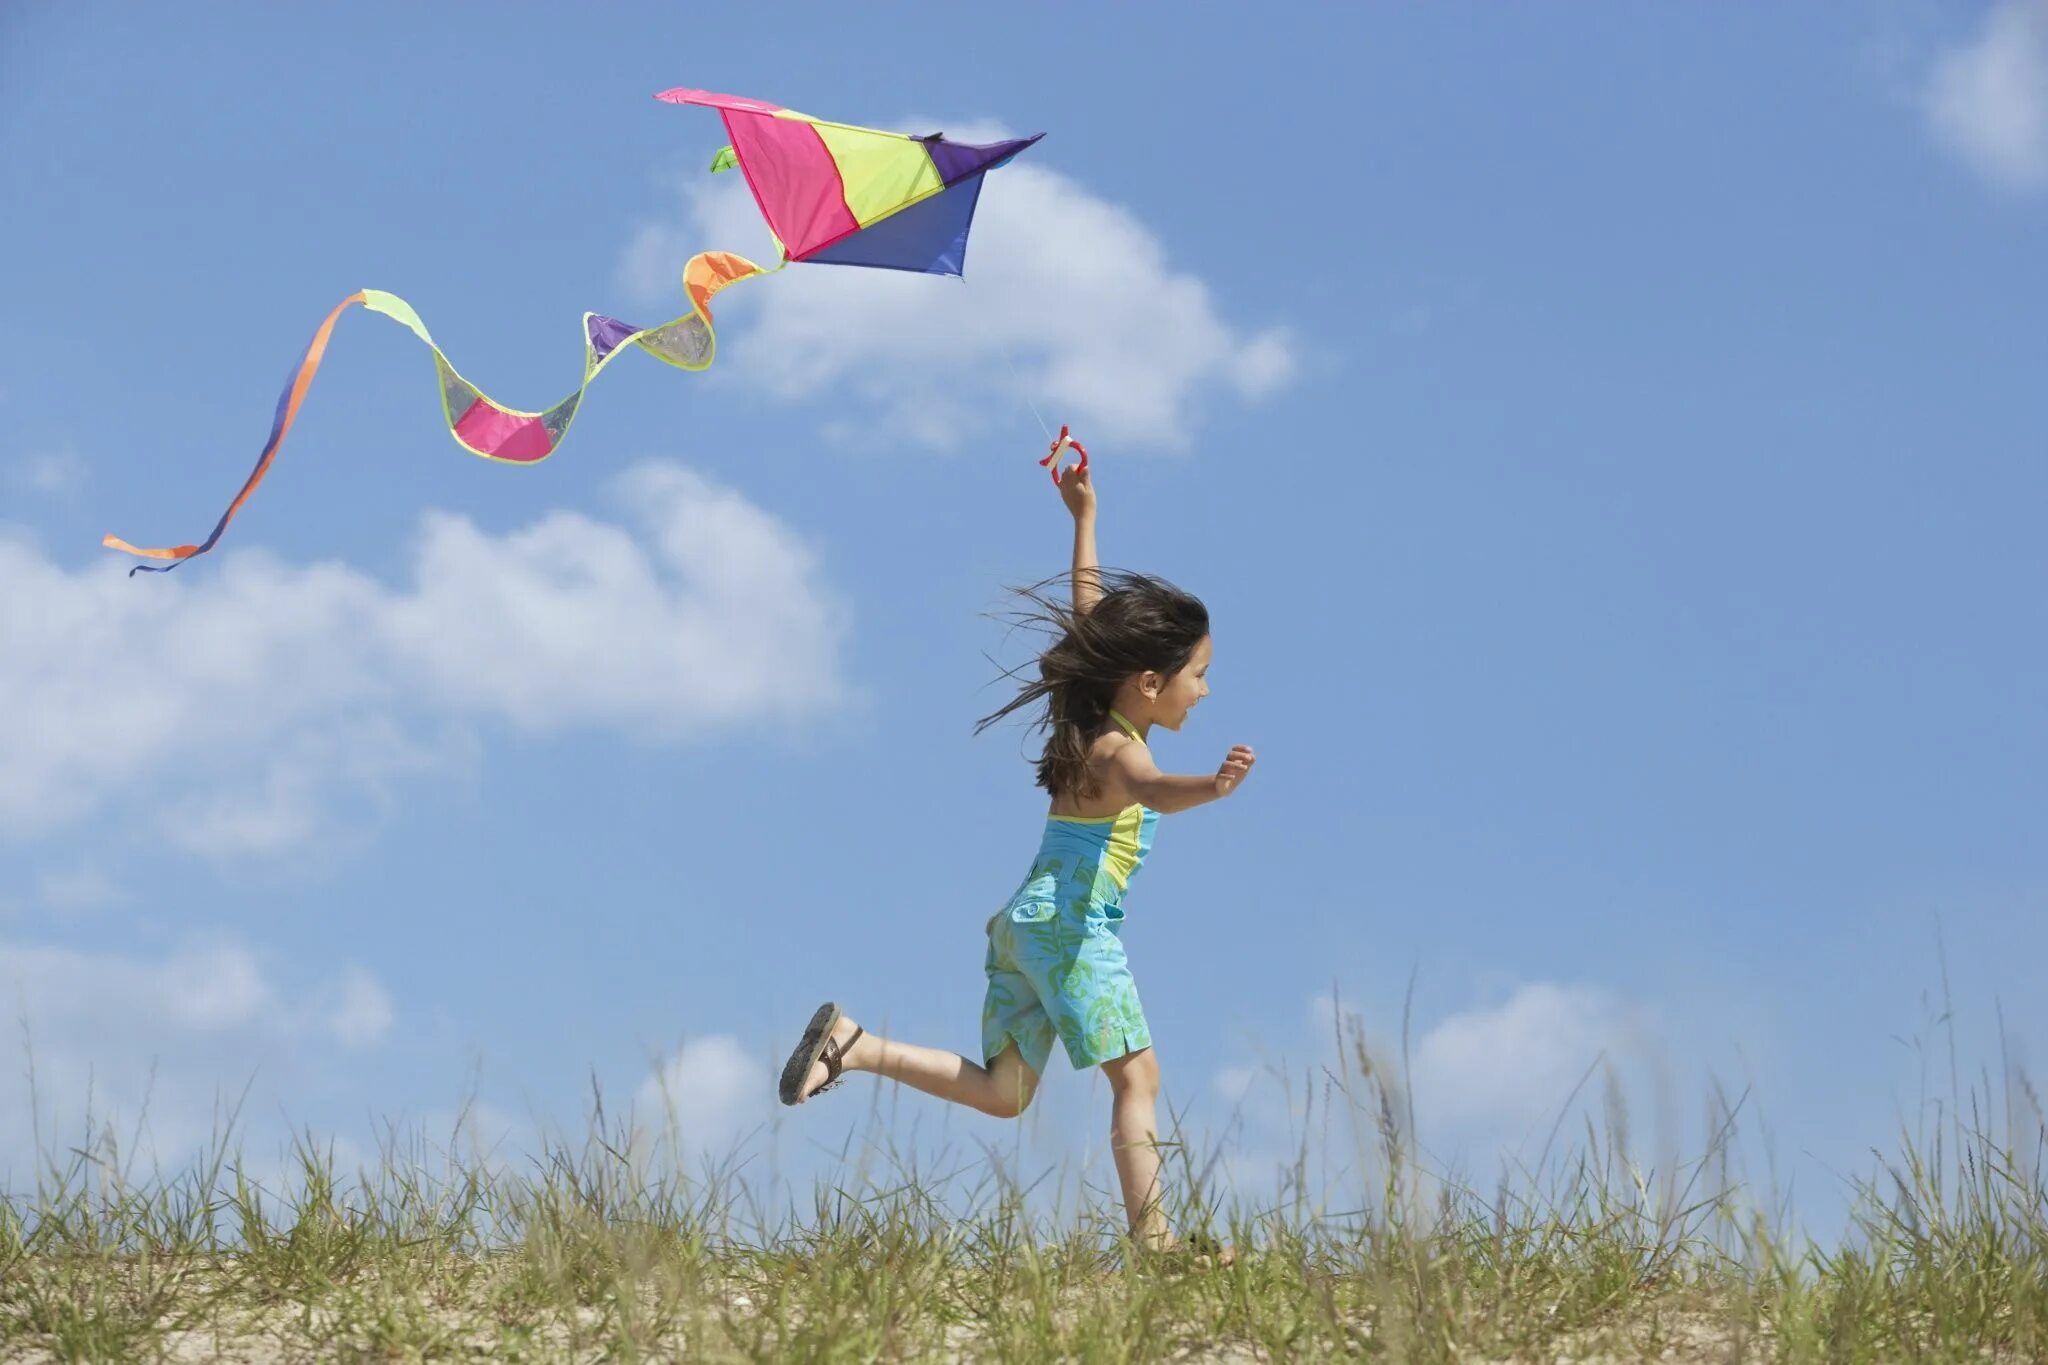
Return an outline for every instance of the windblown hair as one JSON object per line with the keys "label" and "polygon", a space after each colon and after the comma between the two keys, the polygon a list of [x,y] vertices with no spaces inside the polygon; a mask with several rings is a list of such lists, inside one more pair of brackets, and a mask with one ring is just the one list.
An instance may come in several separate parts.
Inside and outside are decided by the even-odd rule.
{"label": "windblown hair", "polygon": [[1209,612],[1199,599],[1160,578],[1122,571],[1101,570],[1102,595],[1085,615],[1077,615],[1070,603],[1072,575],[1064,575],[1015,592],[1023,604],[1003,616],[1013,628],[1035,630],[1053,638],[1037,659],[1037,680],[1022,680],[1023,668],[1005,670],[1005,676],[1022,683],[1012,700],[977,723],[976,733],[1019,710],[1046,703],[1034,726],[1048,734],[1036,765],[1037,783],[1053,796],[1094,797],[1098,786],[1088,772],[1091,744],[1106,726],[1119,686],[1133,675],[1153,671],[1169,678],[1185,667],[1200,641],[1209,633]]}

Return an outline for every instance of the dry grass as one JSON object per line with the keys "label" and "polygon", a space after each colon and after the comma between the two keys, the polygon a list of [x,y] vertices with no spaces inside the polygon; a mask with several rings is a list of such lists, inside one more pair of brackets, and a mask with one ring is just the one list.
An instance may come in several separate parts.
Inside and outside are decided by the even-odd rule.
{"label": "dry grass", "polygon": [[[288,1189],[257,1189],[224,1139],[182,1173],[137,1179],[107,1136],[41,1162],[36,1186],[0,1202],[0,1361],[573,1360],[1234,1360],[1855,1362],[2048,1360],[2048,1204],[2039,1170],[2019,1158],[2012,1113],[2039,1114],[2023,1077],[2006,1086],[1996,1124],[1988,1086],[1955,1096],[1932,1133],[1908,1133],[1858,1190],[1854,1230],[1831,1248],[1779,1235],[1727,1172],[1741,1104],[1723,1104],[1703,1156],[1681,1170],[1643,1171],[1632,1161],[1619,1109],[1569,1149],[1482,1192],[1415,1161],[1404,1103],[1354,1036],[1320,1093],[1358,1124],[1376,1189],[1360,1209],[1313,1207],[1305,1168],[1272,1205],[1210,1204],[1211,1173],[1176,1148],[1178,1221],[1209,1227],[1244,1250],[1236,1266],[1202,1274],[1133,1258],[1116,1236],[1121,1214],[1104,1200],[1054,1220],[984,1161],[975,1187],[894,1167],[846,1189],[818,1188],[806,1208],[766,1212],[731,1168],[693,1173],[641,1148],[596,1105],[585,1141],[549,1148],[516,1174],[388,1138],[375,1168],[344,1175],[320,1146],[302,1141]],[[2038,1118],[2018,1148],[2041,1150]]]}

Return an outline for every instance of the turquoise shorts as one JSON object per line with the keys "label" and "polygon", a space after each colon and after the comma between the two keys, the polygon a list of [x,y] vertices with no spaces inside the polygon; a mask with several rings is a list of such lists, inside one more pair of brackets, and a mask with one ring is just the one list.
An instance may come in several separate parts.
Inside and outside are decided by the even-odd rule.
{"label": "turquoise shorts", "polygon": [[1021,896],[989,921],[981,1050],[989,1062],[1013,1040],[1034,1074],[1042,1075],[1056,1034],[1076,1069],[1100,1065],[1151,1046],[1151,1037],[1120,937],[1124,914],[1119,904],[1094,896],[1073,897],[1063,903]]}

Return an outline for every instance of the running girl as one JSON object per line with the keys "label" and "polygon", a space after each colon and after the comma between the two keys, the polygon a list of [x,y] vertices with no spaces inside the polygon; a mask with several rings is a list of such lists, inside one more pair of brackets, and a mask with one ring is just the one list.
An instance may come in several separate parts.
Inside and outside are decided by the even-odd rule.
{"label": "running girl", "polygon": [[1121,939],[1125,891],[1149,852],[1158,817],[1227,797],[1238,789],[1256,761],[1250,746],[1234,746],[1214,775],[1163,775],[1155,765],[1146,740],[1155,725],[1176,732],[1205,695],[1212,651],[1207,610],[1198,599],[1157,578],[1101,571],[1095,546],[1096,494],[1085,466],[1063,474],[1058,489],[1075,522],[1071,608],[1033,593],[1030,618],[1058,635],[1039,660],[1039,676],[976,729],[1044,701],[1040,725],[1048,733],[1036,780],[1050,795],[1050,811],[1037,858],[1008,905],[989,921],[980,1064],[957,1054],[884,1039],[866,1031],[829,1001],[815,1013],[780,1077],[781,1102],[796,1105],[834,1086],[845,1071],[867,1071],[997,1117],[1016,1117],[1028,1106],[1057,1037],[1075,1068],[1101,1066],[1112,1090],[1112,1145],[1133,1240],[1157,1251],[1176,1246],[1161,1209],[1156,1110],[1160,1071]]}

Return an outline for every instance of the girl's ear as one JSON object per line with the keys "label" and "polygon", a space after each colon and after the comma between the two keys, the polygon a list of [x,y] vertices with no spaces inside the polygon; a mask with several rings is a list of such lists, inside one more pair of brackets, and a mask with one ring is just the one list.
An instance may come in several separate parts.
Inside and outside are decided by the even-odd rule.
{"label": "girl's ear", "polygon": [[1156,672],[1146,672],[1140,676],[1139,682],[1141,692],[1148,701],[1156,701],[1164,685],[1164,676]]}

